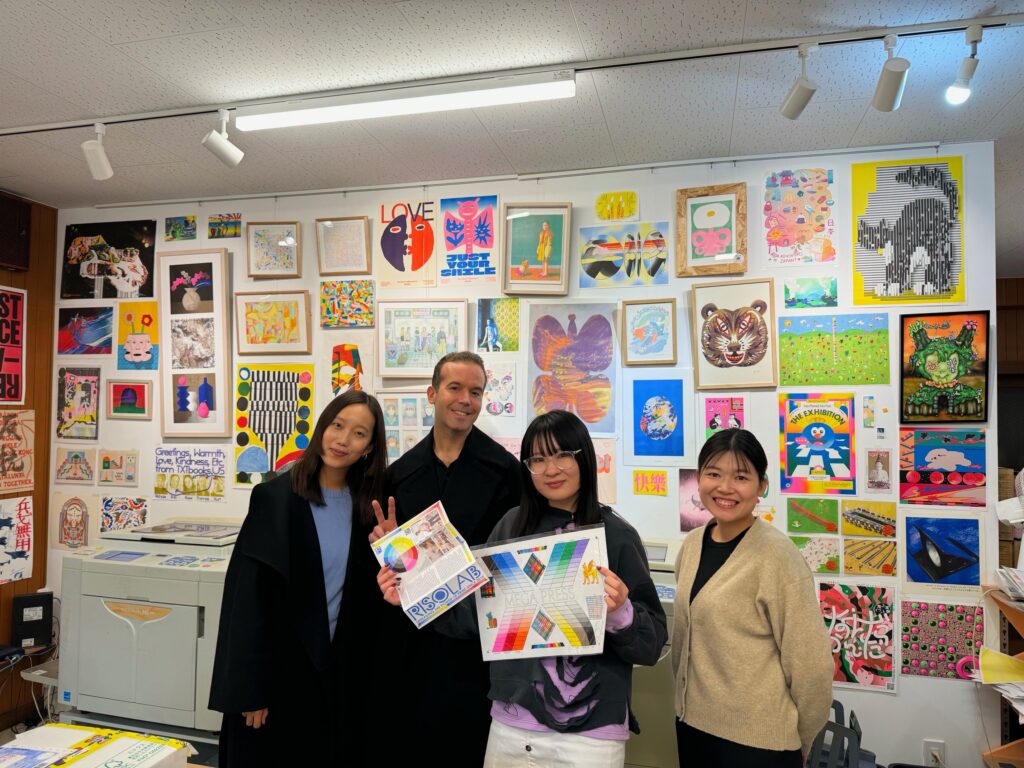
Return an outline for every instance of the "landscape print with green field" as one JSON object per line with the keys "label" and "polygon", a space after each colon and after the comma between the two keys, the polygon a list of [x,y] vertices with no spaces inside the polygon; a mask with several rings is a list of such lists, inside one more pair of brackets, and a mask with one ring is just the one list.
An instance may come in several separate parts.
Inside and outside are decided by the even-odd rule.
{"label": "landscape print with green field", "polygon": [[887,313],[863,313],[862,314],[781,316],[778,321],[779,329],[780,386],[833,385],[839,386],[860,385],[884,385],[889,383],[889,334]]}

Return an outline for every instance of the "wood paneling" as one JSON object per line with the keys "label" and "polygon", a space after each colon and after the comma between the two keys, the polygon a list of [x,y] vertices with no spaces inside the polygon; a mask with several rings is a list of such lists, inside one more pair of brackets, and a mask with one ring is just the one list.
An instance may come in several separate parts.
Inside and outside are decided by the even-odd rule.
{"label": "wood paneling", "polygon": [[[54,325],[54,307],[56,264],[57,210],[32,203],[29,270],[21,273],[0,268],[0,284],[27,290],[25,380],[26,396],[24,405],[15,407],[34,410],[36,423],[33,504],[34,508],[33,557],[33,574],[31,578],[0,586],[0,644],[9,644],[10,638],[12,602],[14,595],[36,592],[46,584],[48,536],[48,475],[51,449]],[[23,660],[13,668],[0,673],[0,730],[36,714],[29,683],[21,679],[19,671],[29,665],[29,660]],[[24,493],[4,494],[4,498],[26,495]]]}

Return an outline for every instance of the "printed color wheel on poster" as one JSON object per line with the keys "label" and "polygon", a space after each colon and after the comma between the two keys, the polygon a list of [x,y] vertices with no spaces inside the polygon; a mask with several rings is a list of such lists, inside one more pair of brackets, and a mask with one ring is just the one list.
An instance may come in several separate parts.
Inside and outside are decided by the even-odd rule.
{"label": "printed color wheel on poster", "polygon": [[407,538],[397,538],[388,545],[384,553],[384,561],[397,573],[410,571],[416,564],[418,557],[418,552],[412,541]]}

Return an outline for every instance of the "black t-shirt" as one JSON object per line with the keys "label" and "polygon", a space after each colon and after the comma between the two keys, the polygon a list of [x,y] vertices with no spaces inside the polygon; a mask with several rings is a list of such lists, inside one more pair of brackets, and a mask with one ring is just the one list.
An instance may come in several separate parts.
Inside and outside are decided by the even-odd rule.
{"label": "black t-shirt", "polygon": [[713,540],[711,533],[714,526],[709,524],[705,529],[704,533],[700,560],[689,598],[690,604],[699,592],[707,582],[725,563],[749,529],[749,527],[729,541],[720,543]]}

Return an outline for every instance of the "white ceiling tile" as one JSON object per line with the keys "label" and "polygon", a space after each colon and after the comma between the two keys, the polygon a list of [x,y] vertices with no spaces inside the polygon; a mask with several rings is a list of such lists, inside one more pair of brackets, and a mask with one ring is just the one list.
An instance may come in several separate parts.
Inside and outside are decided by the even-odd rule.
{"label": "white ceiling tile", "polygon": [[[110,163],[116,169],[121,166],[175,162],[183,159],[158,145],[141,138],[130,125],[112,125],[107,127],[103,142]],[[81,143],[97,137],[92,127],[33,134],[34,141],[71,157],[82,160]]]}
{"label": "white ceiling tile", "polygon": [[442,179],[478,177],[511,174],[514,169],[472,111],[451,112],[414,116],[410,119],[394,119],[365,121],[364,125],[370,134],[419,179]]}
{"label": "white ceiling tile", "polygon": [[580,60],[585,58],[571,4],[566,0],[477,0],[473,3],[462,0],[408,0],[390,6],[404,17],[410,37],[429,51],[431,65],[443,67],[452,73],[519,68]]}
{"label": "white ceiling tile", "polygon": [[934,139],[948,140],[991,138],[989,127],[1005,104],[1005,93],[1017,93],[1024,84],[1024,60],[1019,54],[1024,48],[1024,27],[992,32],[979,52],[980,63],[972,82],[972,97],[961,108],[948,105],[944,98],[945,89],[955,78],[957,67],[967,51],[957,35],[943,35],[908,39],[901,48],[901,54],[912,62],[900,109],[892,113],[867,112],[853,139],[853,144],[865,146]]}
{"label": "white ceiling tile", "polygon": [[734,59],[715,59],[643,66],[638,68],[606,70],[592,73],[619,162],[629,164],[718,156],[727,153],[735,97],[738,62]]}
{"label": "white ceiling tile", "polygon": [[[872,98],[879,69],[884,59],[881,48],[876,51],[866,44],[824,46],[809,55],[807,63],[807,77],[819,87],[812,100],[832,101],[851,99]],[[741,56],[736,103],[737,110],[781,105],[790,88],[800,73],[799,58],[796,51],[768,52]]]}
{"label": "white ceiling tile", "polygon": [[887,0],[846,0],[840,3],[833,0],[749,0],[747,4],[744,39],[750,41],[796,37],[839,32],[855,29],[896,26],[914,24],[921,9],[925,4],[924,0],[907,0],[897,3]]}
{"label": "white ceiling tile", "polygon": [[704,48],[739,42],[743,40],[743,28],[746,0],[726,0],[710,3],[698,0],[571,0],[587,57],[591,59],[622,57],[640,54]]}
{"label": "white ceiling tile", "polygon": [[918,24],[936,21],[955,20],[985,16],[994,16],[1024,12],[1024,0],[934,0],[924,5],[917,20]]}
{"label": "white ceiling tile", "polygon": [[239,22],[211,0],[172,0],[168,2],[134,2],[130,0],[43,0],[42,4],[49,7],[98,40],[113,43],[142,40],[240,26]]}
{"label": "white ceiling tile", "polygon": [[567,125],[560,128],[542,129],[508,133],[496,138],[505,156],[509,158],[517,173],[528,173],[611,166],[619,163],[606,127],[601,124],[585,124],[581,125]]}
{"label": "white ceiling tile", "polygon": [[1024,83],[1020,83],[1021,89],[1013,96],[1011,92],[1012,87],[999,94],[1000,98],[1007,100],[1005,104],[988,125],[984,127],[982,134],[997,139],[1018,136],[1024,133]]}
{"label": "white ceiling tile", "polygon": [[0,17],[5,21],[0,27],[0,48],[4,69],[52,94],[81,107],[88,114],[96,116],[148,111],[185,105],[193,101],[184,90],[141,67],[114,47],[91,40],[79,27],[48,8],[37,4],[0,0]]}
{"label": "white ceiling tile", "polygon": [[0,123],[0,127],[11,127],[56,122],[79,118],[88,114],[83,108],[42,89],[37,85],[0,68]]}
{"label": "white ceiling tile", "polygon": [[859,120],[868,104],[868,100],[850,100],[846,101],[820,102],[812,101],[798,121],[791,121],[781,115],[776,107],[742,110],[736,112],[729,155],[750,155],[786,152],[799,153],[846,146]]}

